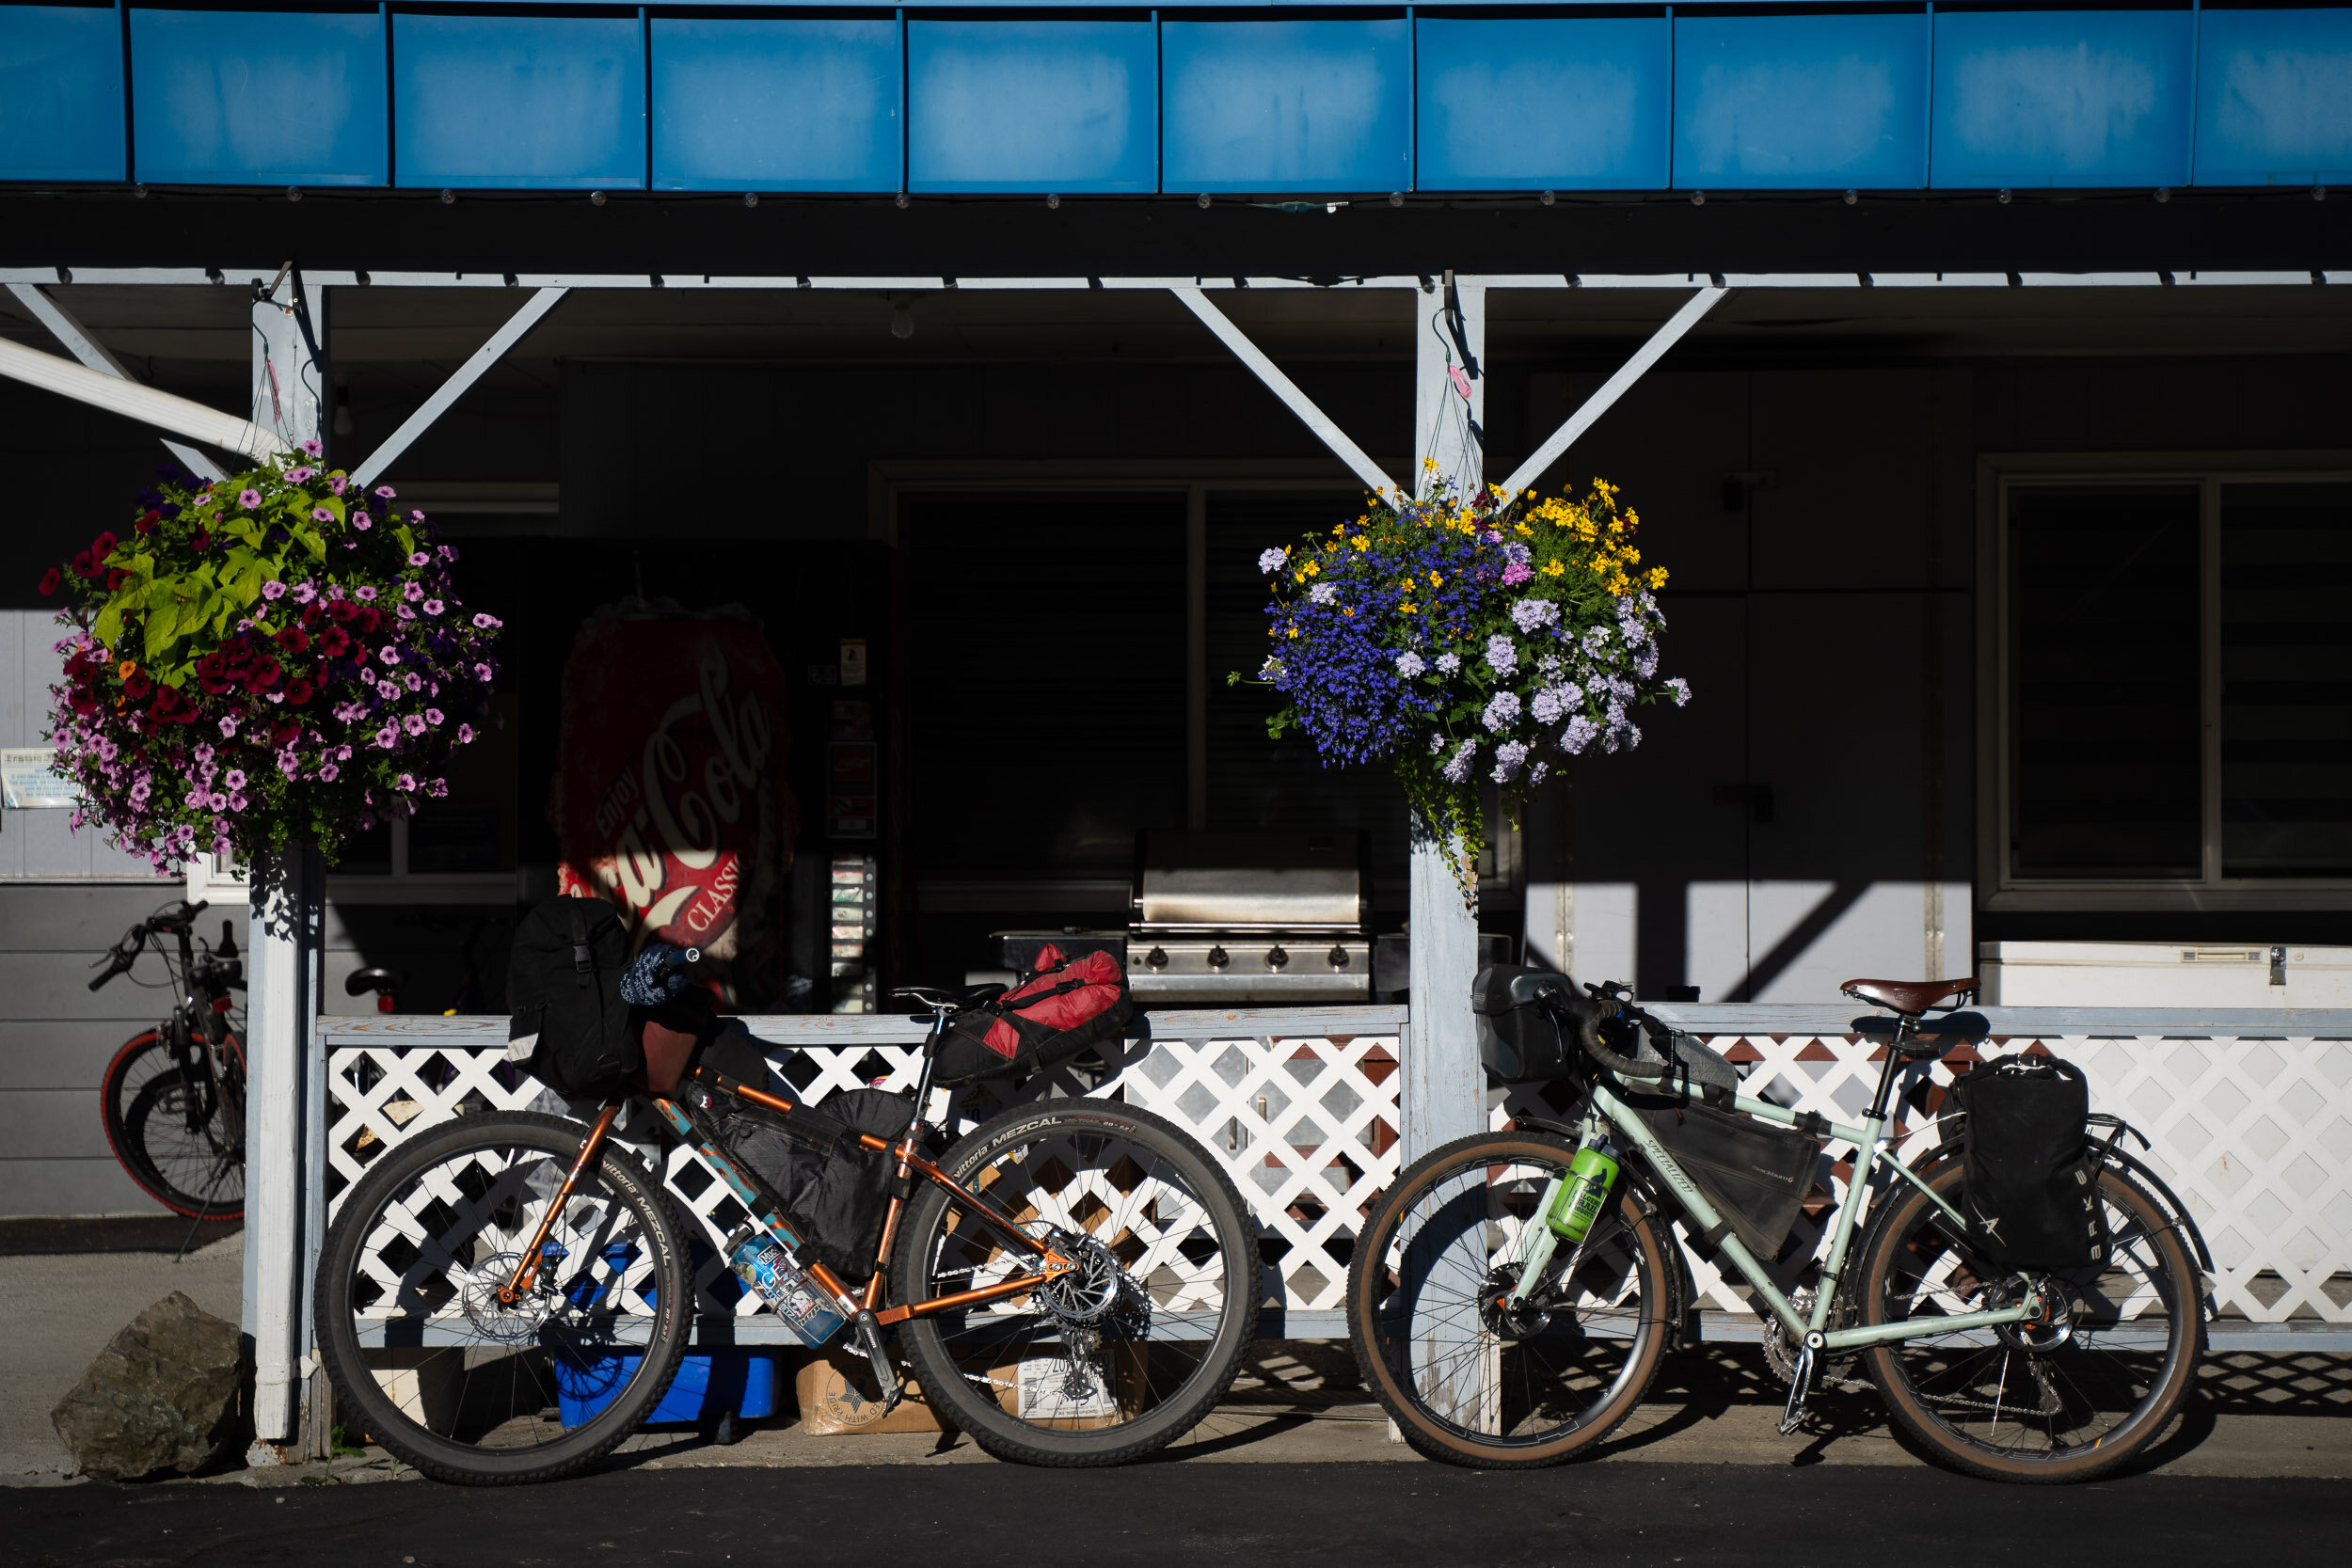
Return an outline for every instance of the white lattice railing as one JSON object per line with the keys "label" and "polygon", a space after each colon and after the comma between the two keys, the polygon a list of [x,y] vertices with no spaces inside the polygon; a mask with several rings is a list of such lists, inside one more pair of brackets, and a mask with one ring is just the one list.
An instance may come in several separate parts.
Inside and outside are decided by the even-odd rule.
{"label": "white lattice railing", "polygon": [[[1995,1010],[1994,1052],[2044,1048],[2085,1068],[2095,1108],[2122,1115],[2152,1141],[2142,1157],[2186,1202],[2213,1252],[2221,1329],[2313,1349],[2352,1346],[2352,1037],[2259,1037],[2248,1014],[2197,1026],[2164,1017]],[[968,1127],[1013,1101],[1089,1092],[1125,1100],[1188,1128],[1230,1171],[1277,1253],[1280,1311],[1263,1330],[1304,1338],[1343,1335],[1345,1259],[1365,1206],[1397,1173],[1399,1006],[1161,1012],[1142,1037],[1104,1051],[1108,1076],[1082,1083],[1065,1067],[1020,1087],[983,1085],[957,1097],[952,1119]],[[320,1021],[329,1071],[329,1203],[377,1151],[473,1101],[505,1109],[544,1103],[536,1085],[503,1065],[504,1019],[381,1016]],[[1750,1085],[1794,1108],[1855,1119],[1868,1102],[1879,1070],[1875,1046],[1835,1029],[1850,1009],[1662,1007],[1747,1070]],[[789,1016],[746,1020],[784,1073],[811,1100],[872,1082],[909,1087],[920,1030],[901,1018]],[[723,1191],[696,1154],[675,1150],[667,1170],[674,1195],[716,1241]],[[1931,1147],[1935,1124],[1918,1110],[1974,1053],[1908,1069],[1901,1152]],[[1726,1313],[1725,1327],[1753,1322],[1738,1293],[1708,1261],[1690,1257],[1701,1305]],[[1540,1086],[1492,1098],[1495,1118],[1558,1109]],[[1793,1277],[1818,1245],[1824,1212],[1804,1218],[1784,1272]],[[1841,1196],[1849,1148],[1825,1149],[1820,1197]]]}

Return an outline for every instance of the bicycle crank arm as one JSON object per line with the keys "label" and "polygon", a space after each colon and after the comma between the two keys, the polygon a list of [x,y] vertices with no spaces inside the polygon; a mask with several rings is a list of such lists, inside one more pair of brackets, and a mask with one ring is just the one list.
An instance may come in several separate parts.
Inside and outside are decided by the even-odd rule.
{"label": "bicycle crank arm", "polygon": [[883,1400],[882,1415],[887,1416],[903,1399],[903,1386],[891,1363],[876,1316],[870,1309],[860,1309],[852,1321],[860,1342],[860,1347],[873,1368]]}

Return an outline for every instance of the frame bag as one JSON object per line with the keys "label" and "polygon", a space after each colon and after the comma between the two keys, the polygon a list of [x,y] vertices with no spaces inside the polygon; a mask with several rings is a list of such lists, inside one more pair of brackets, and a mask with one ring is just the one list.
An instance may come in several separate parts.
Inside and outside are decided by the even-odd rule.
{"label": "frame bag", "polygon": [[1120,1036],[1134,1012],[1123,970],[1115,956],[1101,950],[1066,959],[1056,945],[1039,949],[1036,970],[1001,996],[958,1010],[948,1018],[936,1059],[934,1082],[950,1088],[987,1079],[1030,1074],[1059,1063],[1102,1041]]}
{"label": "frame bag", "polygon": [[626,1092],[645,1065],[640,1021],[620,994],[620,983],[630,958],[628,936],[614,907],[600,899],[560,895],[538,904],[517,923],[509,967],[510,1032],[506,1056],[567,1101],[602,1102]]}
{"label": "frame bag", "polygon": [[890,1155],[860,1146],[860,1132],[896,1142],[912,1121],[914,1110],[911,1097],[870,1087],[837,1093],[815,1107],[799,1107],[787,1115],[739,1102],[726,1116],[721,1129],[725,1148],[774,1193],[788,1228],[800,1239],[799,1256],[805,1261],[820,1262],[847,1280],[864,1280],[877,1271],[879,1239],[896,1167]]}
{"label": "frame bag", "polygon": [[2073,1270],[2106,1262],[2107,1240],[2087,1127],[2088,1082],[2079,1068],[2055,1057],[1981,1065],[1956,1078],[1950,1091],[1963,1116],[1962,1137],[1965,1210],[1971,1243],[1988,1262],[2017,1269]]}
{"label": "frame bag", "polygon": [[1760,1261],[1773,1261],[1785,1247],[1804,1200],[1813,1187],[1821,1143],[1819,1137],[1690,1100],[1662,1104],[1645,1096],[1625,1096],[1685,1172],[1716,1207],[1727,1227]]}

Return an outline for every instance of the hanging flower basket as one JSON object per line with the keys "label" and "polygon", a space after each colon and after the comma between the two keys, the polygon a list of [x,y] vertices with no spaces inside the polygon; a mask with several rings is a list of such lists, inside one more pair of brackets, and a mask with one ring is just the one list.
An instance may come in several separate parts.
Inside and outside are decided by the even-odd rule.
{"label": "hanging flower basket", "polygon": [[121,535],[108,531],[40,582],[42,594],[67,594],[64,679],[54,688],[50,730],[60,771],[79,781],[87,799],[72,822],[98,821],[114,842],[167,872],[200,852],[249,857],[296,842],[316,843],[332,864],[345,837],[444,794],[451,752],[474,740],[498,668],[490,653],[500,620],[463,609],[450,583],[456,553],[415,510],[401,515],[389,484],[362,494],[342,472],[321,468],[314,441],[303,452],[211,484],[166,468]]}
{"label": "hanging flower basket", "polygon": [[1267,612],[1273,648],[1259,676],[1290,701],[1268,720],[1269,736],[1302,728],[1328,766],[1385,764],[1394,768],[1422,824],[1449,849],[1466,901],[1476,906],[1475,864],[1485,838],[1480,789],[1492,781],[1514,820],[1525,795],[1567,757],[1630,749],[1642,739],[1632,710],[1654,702],[1688,703],[1688,682],[1658,674],[1663,618],[1653,594],[1667,578],[1664,567],[1642,564],[1636,513],[1619,507],[1617,488],[1597,479],[1584,499],[1506,497],[1497,488],[1465,500],[1442,481],[1418,502],[1375,498],[1364,515],[1288,547],[1264,550],[1258,564],[1276,583]]}

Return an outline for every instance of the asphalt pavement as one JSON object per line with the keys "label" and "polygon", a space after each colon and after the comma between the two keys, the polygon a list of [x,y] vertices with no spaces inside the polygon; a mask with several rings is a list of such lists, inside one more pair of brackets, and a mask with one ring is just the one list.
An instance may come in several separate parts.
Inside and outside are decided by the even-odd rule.
{"label": "asphalt pavement", "polygon": [[1061,1472],[994,1465],[945,1467],[917,1479],[893,1465],[753,1470],[619,1471],[518,1490],[466,1490],[435,1484],[40,1488],[0,1493],[0,1557],[24,1568],[323,1564],[340,1568],[471,1568],[477,1564],[729,1563],[916,1560],[940,1564],[1114,1563],[1140,1567],[1274,1560],[1382,1565],[1824,1564],[1879,1560],[1992,1562],[2284,1563],[2332,1558],[2352,1526],[2352,1488],[2338,1481],[2139,1476],[2081,1488],[1994,1487],[1928,1468],[1588,1464],[1529,1473],[1483,1474],[1424,1465],[1214,1465],[1175,1460],[1109,1470]]}

